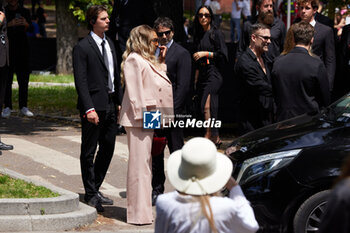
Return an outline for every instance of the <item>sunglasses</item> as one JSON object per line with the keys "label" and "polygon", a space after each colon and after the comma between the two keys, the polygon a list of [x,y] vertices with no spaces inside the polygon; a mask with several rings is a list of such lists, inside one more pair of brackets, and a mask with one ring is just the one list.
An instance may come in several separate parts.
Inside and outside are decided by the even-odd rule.
{"label": "sunglasses", "polygon": [[167,30],[169,31],[159,32],[157,32],[157,36],[159,37],[163,37],[164,33],[166,36],[169,36],[171,32],[171,30]]}
{"label": "sunglasses", "polygon": [[203,18],[203,17],[207,18],[211,18],[211,15],[207,13],[203,14],[204,13],[199,13],[198,16],[199,18]]}
{"label": "sunglasses", "polygon": [[271,40],[271,37],[267,36],[264,36],[256,34],[255,35],[263,39],[264,41]]}
{"label": "sunglasses", "polygon": [[154,38],[150,41],[153,43],[158,43],[159,41],[159,39],[158,38]]}

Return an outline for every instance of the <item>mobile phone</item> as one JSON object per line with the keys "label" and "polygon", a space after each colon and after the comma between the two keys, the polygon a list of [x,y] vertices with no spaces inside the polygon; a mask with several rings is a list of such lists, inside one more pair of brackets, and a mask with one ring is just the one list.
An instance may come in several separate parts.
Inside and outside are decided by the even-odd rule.
{"label": "mobile phone", "polygon": [[15,16],[16,20],[17,19],[21,18],[21,14],[20,13],[16,13]]}

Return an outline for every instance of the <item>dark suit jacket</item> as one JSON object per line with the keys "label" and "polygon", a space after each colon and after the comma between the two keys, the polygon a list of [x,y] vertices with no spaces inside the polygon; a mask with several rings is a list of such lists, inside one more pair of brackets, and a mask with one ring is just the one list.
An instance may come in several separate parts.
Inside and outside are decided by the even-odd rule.
{"label": "dark suit jacket", "polygon": [[141,0],[143,1],[135,0],[115,0],[112,13],[110,18],[111,20],[109,30],[107,33],[108,36],[114,40],[116,39],[116,35],[118,32],[118,40],[121,52],[124,52],[126,47],[126,42],[129,36],[130,31],[135,27],[142,24],[146,24],[152,27],[156,17],[156,15],[152,7],[152,2],[149,0]]}
{"label": "dark suit jacket", "polygon": [[[78,94],[78,101],[77,108],[84,113],[89,109],[93,108],[97,111],[104,111],[106,110],[109,98],[108,93],[108,71],[103,59],[103,57],[96,43],[90,34],[89,34],[76,45],[73,50],[73,63],[75,84]],[[108,38],[107,38],[112,54],[114,62],[114,84],[115,88],[114,103],[121,105],[122,91],[116,57],[115,49],[112,41]]]}
{"label": "dark suit jacket", "polygon": [[183,113],[185,106],[186,99],[190,89],[192,60],[189,52],[180,45],[175,42],[173,42],[166,54],[165,62],[167,66],[167,74],[172,83],[173,88],[174,108],[174,113],[177,114]]}
{"label": "dark suit jacket", "polygon": [[238,79],[240,104],[240,117],[242,122],[249,122],[249,126],[245,131],[259,128],[272,123],[272,116],[274,108],[274,105],[270,72],[266,64],[266,60],[264,60],[266,69],[266,75],[257,60],[257,58],[250,48],[247,48],[245,52],[239,57],[234,69],[235,71],[235,75]]}
{"label": "dark suit jacket", "polygon": [[332,20],[328,17],[324,15],[317,12],[316,13],[314,17],[315,20],[323,24],[332,28],[333,30],[334,25],[334,21]]}
{"label": "dark suit jacket", "polygon": [[341,49],[341,54],[344,59],[345,60],[341,62],[344,62],[346,66],[350,65],[349,63],[350,59],[350,24],[343,27],[343,29],[340,43]]}
{"label": "dark suit jacket", "polygon": [[318,57],[312,57],[305,48],[296,47],[285,55],[278,57],[275,61],[272,73],[273,92],[275,97],[275,101],[277,105],[277,121],[281,121],[287,119],[306,113],[319,111],[321,107],[327,106],[330,102],[330,94],[328,80],[324,64]]}
{"label": "dark suit jacket", "polygon": [[328,77],[330,90],[332,90],[333,86],[336,68],[336,67],[335,44],[333,31],[331,28],[316,21],[315,28],[314,43],[313,41],[312,48],[312,52],[315,54],[320,57],[320,58],[324,63]]}

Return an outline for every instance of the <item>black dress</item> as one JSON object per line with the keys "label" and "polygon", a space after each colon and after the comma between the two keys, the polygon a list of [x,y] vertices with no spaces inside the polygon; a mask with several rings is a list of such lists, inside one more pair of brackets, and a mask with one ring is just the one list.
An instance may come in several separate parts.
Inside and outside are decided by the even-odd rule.
{"label": "black dress", "polygon": [[[209,94],[210,96],[210,115],[212,119],[218,119],[218,113],[219,97],[218,93],[222,85],[223,81],[222,73],[224,66],[227,62],[228,56],[227,48],[225,43],[224,36],[221,31],[215,28],[213,28],[206,32],[205,32],[198,43],[196,51],[208,51],[213,53],[213,59],[204,57],[198,60],[196,65],[199,71],[198,81],[197,82],[196,91],[201,101],[200,103],[202,114],[204,113],[204,107]],[[218,131],[216,128],[212,128],[211,132],[212,136],[218,136]]]}

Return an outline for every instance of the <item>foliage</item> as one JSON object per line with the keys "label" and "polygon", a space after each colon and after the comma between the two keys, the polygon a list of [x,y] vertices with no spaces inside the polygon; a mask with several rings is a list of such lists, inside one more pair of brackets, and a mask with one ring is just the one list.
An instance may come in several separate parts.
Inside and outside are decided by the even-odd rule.
{"label": "foliage", "polygon": [[74,80],[73,75],[37,75],[31,74],[30,77],[30,82],[39,82],[56,83],[70,83],[74,82]]}
{"label": "foliage", "polygon": [[28,183],[22,180],[14,179],[6,175],[4,175],[0,174],[0,198],[41,198],[56,197],[60,195],[57,193],[55,193],[48,189],[42,186],[36,186],[32,183]]}
{"label": "foliage", "polygon": [[112,10],[112,5],[111,5],[109,0],[72,0],[74,1],[70,1],[69,8],[69,10],[71,10],[74,16],[81,22],[85,22],[85,18],[86,12],[89,7],[93,5],[105,5],[108,9],[108,13],[110,14]]}

